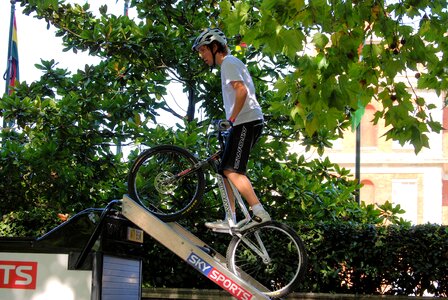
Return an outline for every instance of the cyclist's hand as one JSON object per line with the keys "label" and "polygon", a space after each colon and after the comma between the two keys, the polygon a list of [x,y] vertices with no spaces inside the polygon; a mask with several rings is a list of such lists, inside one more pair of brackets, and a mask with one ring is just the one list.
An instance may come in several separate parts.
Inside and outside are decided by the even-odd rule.
{"label": "cyclist's hand", "polygon": [[231,121],[227,120],[220,120],[219,123],[219,129],[222,130],[227,130],[231,128],[232,126],[233,128],[233,123]]}

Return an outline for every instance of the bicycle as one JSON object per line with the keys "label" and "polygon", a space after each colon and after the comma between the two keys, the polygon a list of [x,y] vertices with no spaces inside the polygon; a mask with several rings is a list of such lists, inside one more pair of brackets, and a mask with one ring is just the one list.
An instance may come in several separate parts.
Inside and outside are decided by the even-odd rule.
{"label": "bicycle", "polygon": [[174,222],[184,217],[199,205],[205,190],[204,168],[209,165],[214,172],[229,225],[229,230],[215,230],[216,232],[227,233],[232,235],[226,254],[227,268],[233,273],[241,277],[246,274],[252,277],[269,290],[265,294],[271,298],[281,298],[292,292],[297,286],[306,269],[307,259],[303,243],[295,231],[285,224],[275,221],[270,221],[242,231],[239,229],[252,219],[244,201],[234,185],[229,181],[235,199],[244,217],[239,222],[232,217],[230,206],[229,197],[225,188],[224,178],[217,171],[218,166],[230,125],[227,121],[218,120],[213,123],[215,129],[211,135],[217,134],[219,145],[218,151],[203,160],[198,160],[195,156],[185,149],[174,145],[160,145],[146,150],[140,154],[132,165],[128,178],[128,192],[131,197],[164,222]]}

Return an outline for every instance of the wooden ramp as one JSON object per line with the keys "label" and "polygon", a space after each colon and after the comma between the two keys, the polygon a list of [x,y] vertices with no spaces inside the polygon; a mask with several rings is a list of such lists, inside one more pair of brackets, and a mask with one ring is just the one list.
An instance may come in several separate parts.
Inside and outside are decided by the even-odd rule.
{"label": "wooden ramp", "polygon": [[242,278],[238,277],[227,269],[224,257],[218,253],[207,251],[210,247],[202,241],[177,223],[166,223],[162,221],[155,216],[128,196],[124,194],[122,204],[122,214],[128,219],[139,227],[167,248],[196,269],[209,279],[231,294],[234,298],[243,300],[262,299],[269,299],[263,292],[268,290],[251,277],[243,274]]}

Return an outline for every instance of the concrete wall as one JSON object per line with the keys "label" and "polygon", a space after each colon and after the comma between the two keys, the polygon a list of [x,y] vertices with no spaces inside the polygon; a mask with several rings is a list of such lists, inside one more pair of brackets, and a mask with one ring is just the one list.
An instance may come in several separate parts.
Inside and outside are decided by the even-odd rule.
{"label": "concrete wall", "polygon": [[[142,300],[157,299],[200,299],[209,300],[234,299],[228,293],[221,290],[204,290],[182,289],[149,289],[147,288],[142,290]],[[293,293],[284,299],[297,299],[320,300],[374,300],[378,299],[389,300],[425,300],[434,299],[431,297],[417,297],[395,296],[369,295],[336,294],[305,293]],[[448,299],[446,298],[437,298],[440,299]]]}

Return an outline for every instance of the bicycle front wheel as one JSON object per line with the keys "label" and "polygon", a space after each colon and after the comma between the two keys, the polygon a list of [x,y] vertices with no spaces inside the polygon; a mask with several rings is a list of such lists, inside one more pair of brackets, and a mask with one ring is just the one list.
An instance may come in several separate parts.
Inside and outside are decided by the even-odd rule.
{"label": "bicycle front wheel", "polygon": [[[306,270],[307,258],[303,244],[301,240],[293,229],[279,222],[272,221],[243,232],[241,237],[234,236],[229,244],[226,257],[229,270],[241,278],[250,282],[249,275],[266,289],[259,289],[271,298],[280,298],[285,296],[294,291]],[[259,284],[252,283],[255,287]]]}
{"label": "bicycle front wheel", "polygon": [[198,161],[191,153],[184,149],[173,145],[162,145],[146,150],[138,156],[131,169],[128,178],[128,192],[131,197],[145,207],[155,215],[165,222],[170,222],[175,221],[183,217],[197,206],[202,198],[204,191],[205,180],[203,171],[200,168],[194,169]]}

